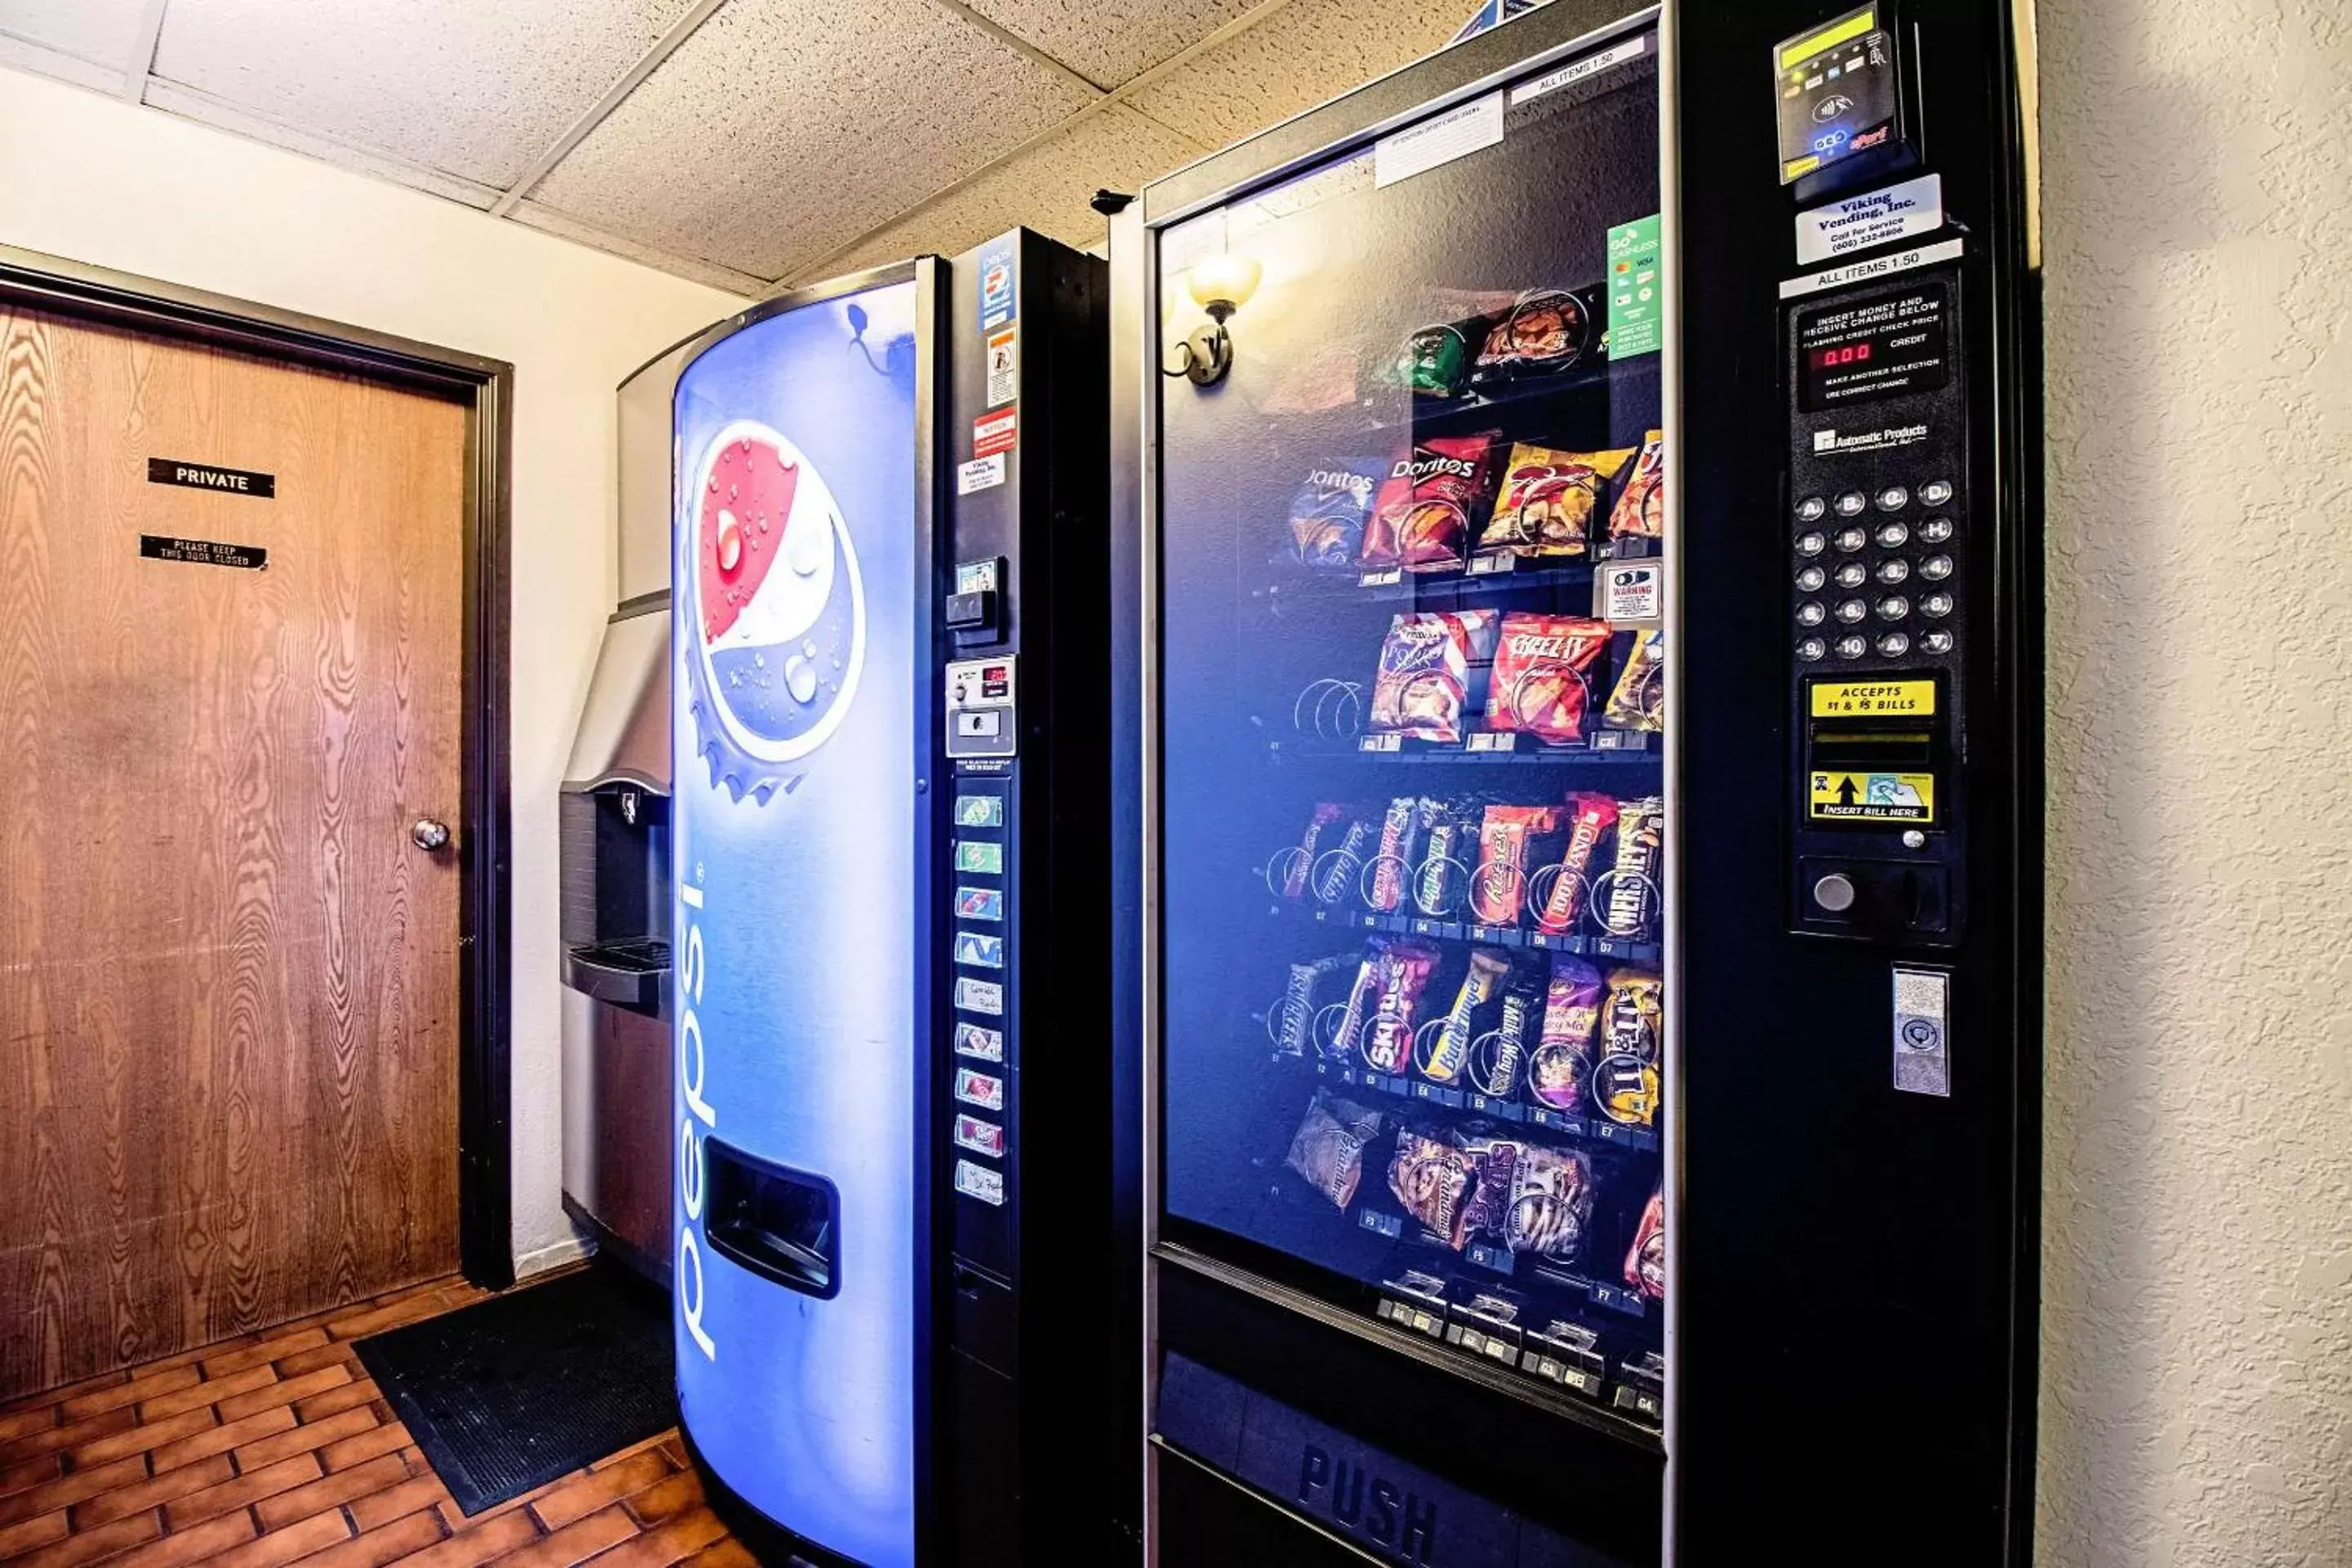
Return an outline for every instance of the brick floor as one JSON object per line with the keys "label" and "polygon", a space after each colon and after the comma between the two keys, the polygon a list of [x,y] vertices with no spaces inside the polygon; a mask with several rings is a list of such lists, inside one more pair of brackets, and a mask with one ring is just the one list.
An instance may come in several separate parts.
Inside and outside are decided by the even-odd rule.
{"label": "brick floor", "polygon": [[160,1362],[0,1405],[0,1563],[38,1568],[95,1563],[131,1568],[200,1563],[238,1568],[299,1563],[321,1568],[411,1562],[419,1568],[488,1563],[651,1568],[690,1562],[706,1568],[754,1563],[709,1510],[674,1432],[663,1434],[471,1519],[463,1515],[377,1392],[352,1348],[353,1340],[472,1303],[486,1293],[445,1279]]}

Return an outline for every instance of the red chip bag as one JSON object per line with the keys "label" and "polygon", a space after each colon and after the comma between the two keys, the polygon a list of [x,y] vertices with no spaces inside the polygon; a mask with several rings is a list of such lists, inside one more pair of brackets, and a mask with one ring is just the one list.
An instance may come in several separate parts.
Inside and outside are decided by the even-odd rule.
{"label": "red chip bag", "polygon": [[1654,1190],[1643,1211],[1635,1237],[1624,1260],[1622,1275],[1627,1284],[1652,1300],[1663,1300],[1664,1293],[1665,1258],[1662,1191]]}
{"label": "red chip bag", "polygon": [[1374,511],[1364,535],[1363,563],[1371,566],[1402,565],[1417,573],[1461,567],[1468,558],[1474,524],[1487,500],[1495,432],[1463,437],[1437,437],[1415,445],[1408,456],[1396,461],[1375,498]]}
{"label": "red chip bag", "polygon": [[1662,430],[1652,430],[1646,433],[1633,472],[1618,499],[1611,517],[1610,532],[1612,538],[1663,536],[1664,510],[1664,436]]}
{"label": "red chip bag", "polygon": [[1513,611],[1502,618],[1486,710],[1486,729],[1496,731],[1523,731],[1549,743],[1573,743],[1583,740],[1585,714],[1591,703],[1591,671],[1609,643],[1611,629],[1606,623],[1583,617]]}

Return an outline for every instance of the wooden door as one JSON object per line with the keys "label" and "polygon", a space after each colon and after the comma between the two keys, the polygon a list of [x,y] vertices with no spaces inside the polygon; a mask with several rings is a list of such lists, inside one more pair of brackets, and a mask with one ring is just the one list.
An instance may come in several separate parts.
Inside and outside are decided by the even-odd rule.
{"label": "wooden door", "polygon": [[[417,817],[456,823],[460,799],[465,409],[403,389],[0,306],[0,1398],[166,1354],[452,1271],[457,1265],[458,873],[453,852],[426,853],[410,841]],[[274,475],[275,498],[150,482],[153,458]],[[144,557],[142,534],[261,548],[259,570]]]}

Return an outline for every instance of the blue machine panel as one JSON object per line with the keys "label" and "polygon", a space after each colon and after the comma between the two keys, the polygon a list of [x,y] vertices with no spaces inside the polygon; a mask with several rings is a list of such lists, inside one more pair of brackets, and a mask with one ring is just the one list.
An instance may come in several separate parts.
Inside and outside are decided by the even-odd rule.
{"label": "blue machine panel", "polygon": [[675,1291],[678,1384],[685,1424],[719,1479],[792,1532],[876,1568],[911,1563],[914,1552],[919,1151],[916,1121],[926,978],[915,948],[916,904],[930,881],[914,786],[930,570],[918,495],[916,283],[910,279],[786,310],[716,342],[685,369],[676,393],[674,779],[679,991]]}

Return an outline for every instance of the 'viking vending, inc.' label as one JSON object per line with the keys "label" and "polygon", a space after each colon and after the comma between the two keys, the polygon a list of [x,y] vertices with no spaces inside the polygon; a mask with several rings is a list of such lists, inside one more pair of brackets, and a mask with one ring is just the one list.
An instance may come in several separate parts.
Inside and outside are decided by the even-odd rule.
{"label": "'viking vending, inc.' label", "polygon": [[1882,190],[1832,203],[1796,215],[1798,261],[1807,265],[1935,231],[1943,226],[1940,174],[1930,174]]}

